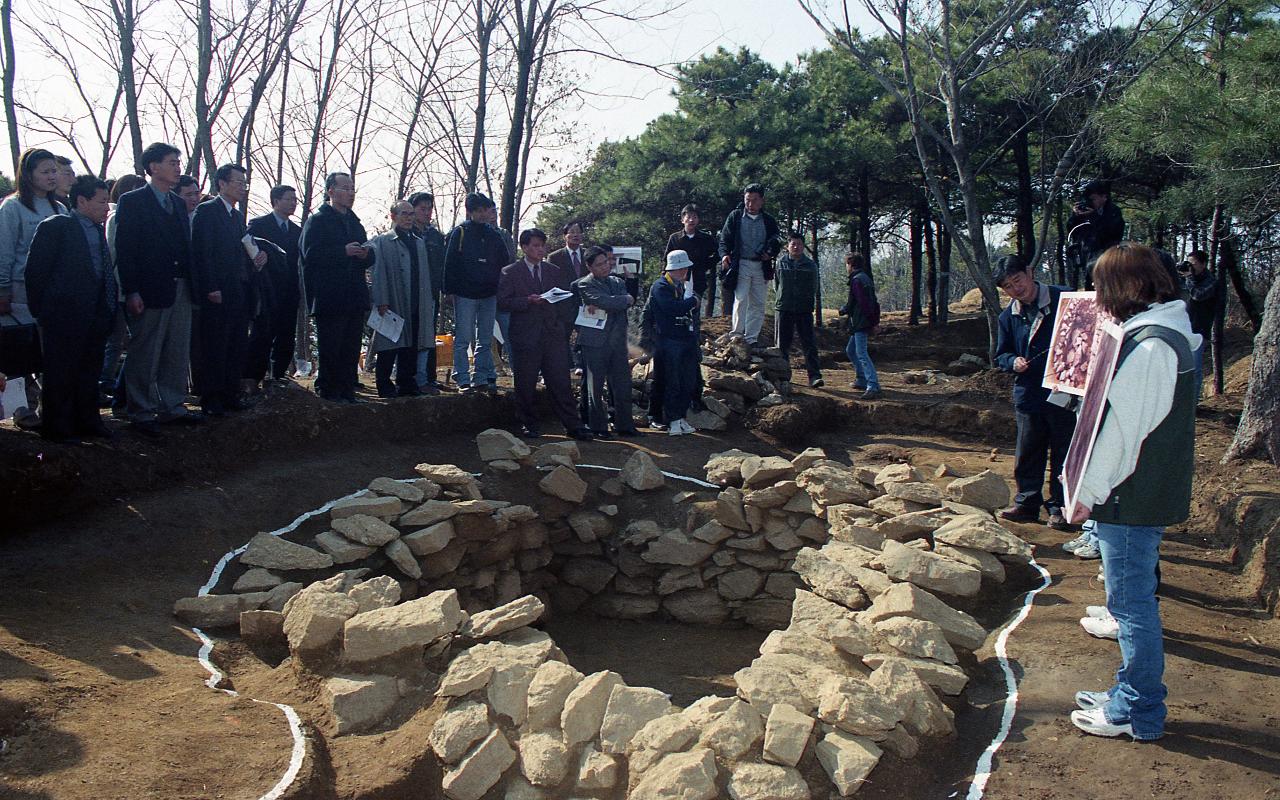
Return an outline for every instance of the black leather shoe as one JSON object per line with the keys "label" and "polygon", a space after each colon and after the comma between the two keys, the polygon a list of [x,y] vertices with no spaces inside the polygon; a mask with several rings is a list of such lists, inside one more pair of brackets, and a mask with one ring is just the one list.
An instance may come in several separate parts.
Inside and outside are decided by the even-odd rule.
{"label": "black leather shoe", "polygon": [[536,427],[526,425],[521,427],[521,436],[525,438],[541,438],[541,431]]}
{"label": "black leather shoe", "polygon": [[592,441],[594,437],[589,428],[578,428],[569,432],[568,435],[575,440],[584,441]]}
{"label": "black leather shoe", "polygon": [[644,435],[642,432],[634,428],[629,429],[624,429],[616,430],[615,433],[618,436],[631,438],[632,437],[639,437]]}
{"label": "black leather shoe", "polygon": [[1016,504],[999,512],[1000,518],[1013,522],[1038,522],[1040,517],[1039,510],[1018,505]]}
{"label": "black leather shoe", "polygon": [[609,432],[606,431],[602,432],[591,430],[590,433],[593,438],[599,440],[608,440],[613,439]]}

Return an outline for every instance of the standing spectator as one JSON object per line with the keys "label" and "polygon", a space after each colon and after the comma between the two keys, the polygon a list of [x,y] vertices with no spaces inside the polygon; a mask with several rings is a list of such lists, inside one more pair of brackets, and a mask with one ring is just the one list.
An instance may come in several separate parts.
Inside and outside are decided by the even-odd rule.
{"label": "standing spectator", "polygon": [[[1062,512],[1063,492],[1059,477],[1077,420],[1074,413],[1048,401],[1050,391],[1043,387],[1044,359],[1048,354],[1060,296],[1065,287],[1045,285],[1034,280],[1030,269],[1018,255],[1002,257],[997,270],[996,282],[1012,299],[1000,316],[995,362],[1000,369],[1015,373],[1013,397],[1017,428],[1014,475],[1018,490],[1013,506],[999,513],[1002,518],[1016,522],[1039,521],[1041,505],[1049,511],[1049,527],[1058,530],[1070,530]],[[1042,492],[1045,480],[1046,453],[1050,467],[1050,497],[1045,501]]]}
{"label": "standing spectator", "polygon": [[302,228],[290,219],[296,211],[298,202],[296,190],[292,186],[278,185],[271,189],[269,195],[272,211],[249,221],[247,231],[254,236],[275,244],[285,253],[282,262],[268,262],[272,302],[267,312],[254,319],[249,346],[249,354],[245,377],[255,382],[267,379],[277,382],[286,382],[293,362],[301,294],[299,270],[299,239]]}
{"label": "standing spectator", "polygon": [[570,437],[589,441],[593,435],[581,423],[570,386],[568,355],[565,346],[564,315],[541,295],[553,288],[559,288],[560,271],[544,262],[547,235],[536,228],[522,231],[519,239],[524,258],[502,269],[498,295],[498,307],[511,313],[511,341],[514,351],[513,366],[518,415],[522,424],[522,435],[533,439],[540,436],[536,407],[536,386],[540,374],[552,399],[554,411]]}
{"label": "standing spectator", "polygon": [[[121,379],[122,373],[122,363],[128,338],[127,316],[124,305],[124,298],[121,294],[117,299],[111,330],[106,344],[103,367],[99,385],[100,389],[99,402],[103,406],[109,399],[113,408],[124,412],[124,383]],[[112,185],[106,229],[106,238],[114,269],[116,261],[116,231],[118,218],[116,208],[120,197],[125,193],[144,186],[146,182],[142,177],[133,173],[128,173],[116,179]],[[119,293],[119,281],[116,275],[115,282]]]}
{"label": "standing spectator", "polygon": [[818,265],[804,253],[804,241],[801,233],[793,232],[789,235],[786,253],[778,261],[776,270],[775,325],[777,344],[784,358],[789,360],[793,335],[798,335],[805,360],[810,387],[823,386],[814,331],[813,316],[817,301],[819,274]]}
{"label": "standing spectator", "polygon": [[1087,183],[1082,189],[1081,200],[1073,209],[1069,225],[1073,232],[1071,237],[1075,246],[1079,247],[1080,257],[1085,266],[1086,288],[1092,288],[1092,270],[1097,258],[1110,247],[1120,242],[1124,236],[1125,224],[1121,211],[1111,200],[1110,182],[1096,179]]}
{"label": "standing spectator", "polygon": [[51,441],[74,443],[84,436],[106,437],[110,435],[99,417],[97,398],[97,377],[117,303],[117,287],[104,229],[109,197],[106,182],[88,174],[74,181],[68,195],[74,209],[69,216],[54,215],[38,225],[27,259],[26,277],[31,310],[39,321],[45,357],[41,436]]}
{"label": "standing spectator", "polygon": [[195,178],[184,173],[179,179],[175,192],[183,202],[186,211],[189,227],[193,222],[196,210],[202,201],[202,194]]}
{"label": "standing spectator", "polygon": [[[399,201],[392,206],[390,215],[393,227],[391,232],[374,237],[369,243],[377,258],[371,271],[372,281],[371,289],[373,306],[381,316],[391,311],[404,319],[399,338],[393,341],[379,333],[374,334],[376,361],[375,372],[378,392],[380,397],[417,396],[421,394],[416,375],[419,351],[435,347],[433,290],[425,241],[413,234],[414,208],[408,201]],[[394,369],[395,383],[391,383]]]}
{"label": "standing spectator", "polygon": [[53,197],[59,183],[56,157],[45,149],[28,149],[20,157],[17,180],[17,191],[0,202],[0,343],[0,369],[13,378],[25,378],[27,404],[13,412],[15,424],[27,431],[38,427],[39,389],[34,376],[40,371],[40,349],[35,319],[29,310],[25,276],[27,256],[36,228],[45,219],[55,214],[65,214],[65,207]]}
{"label": "standing spectator", "polygon": [[692,262],[684,251],[677,250],[667,254],[664,276],[653,283],[650,293],[654,329],[659,354],[658,365],[663,373],[664,394],[662,408],[669,435],[684,435],[695,431],[685,419],[698,386],[699,356],[698,337],[700,300],[688,278]]}
{"label": "standing spectator", "polygon": [[867,269],[865,259],[861,253],[851,253],[845,257],[848,285],[848,298],[839,313],[848,317],[850,337],[845,350],[855,369],[855,381],[853,388],[864,392],[862,398],[866,400],[876,400],[882,395],[877,373],[868,351],[868,338],[877,330],[879,323],[879,307],[872,278]]}
{"label": "standing spectator", "polygon": [[[445,243],[443,235],[433,224],[434,204],[434,195],[428,192],[416,192],[408,198],[414,210],[413,233],[424,242],[427,254],[432,310],[431,328],[433,335],[439,328],[439,314],[442,295]],[[432,395],[439,394],[443,388],[437,377],[437,352],[433,341],[430,347],[419,351],[416,374],[419,390]]]}
{"label": "standing spectator", "polygon": [[262,269],[268,259],[266,251],[259,250],[251,261],[243,242],[246,232],[243,213],[238,207],[245,202],[248,187],[246,170],[238,165],[224,164],[216,170],[213,181],[218,196],[198,205],[192,225],[193,272],[201,305],[199,334],[201,361],[201,380],[197,385],[203,409],[207,415],[218,416],[248,407],[238,398],[248,344],[248,327],[251,316],[250,272]]}
{"label": "standing spectator", "polygon": [[117,269],[130,320],[130,352],[124,367],[129,418],[138,432],[151,436],[158,435],[157,422],[200,423],[203,417],[189,413],[183,404],[187,394],[192,326],[192,282],[189,227],[184,204],[173,191],[181,176],[181,161],[178,149],[165,143],[154,143],[143,151],[140,164],[150,179],[149,185],[121,195],[116,211],[118,219],[116,231]]}
{"label": "standing spectator", "polygon": [[[499,309],[496,313],[495,318],[501,341],[493,351],[498,354],[496,362],[500,374],[509,374],[502,370],[502,359],[506,361],[509,367],[512,359],[511,348],[509,342],[509,331],[510,313]],[[498,226],[498,214],[495,206],[490,206],[489,211],[488,222],[497,232],[505,245],[507,257],[503,264],[510,264],[518,259],[517,247],[511,233]]]}
{"label": "standing spectator", "polygon": [[751,183],[744,190],[743,203],[728,216],[721,231],[718,248],[725,292],[734,292],[732,316],[732,332],[743,335],[750,344],[756,345],[764,319],[768,284],[774,277],[773,261],[780,251],[779,226],[774,218],[763,211],[765,192],[763,185]]}
{"label": "standing spectator", "polygon": [[76,174],[71,159],[64,156],[55,156],[58,167],[58,185],[55,191],[55,199],[64,206],[63,214],[69,214],[71,206],[68,199],[70,190],[76,180]]}
{"label": "standing spectator", "polygon": [[584,254],[589,274],[573,283],[583,305],[592,314],[605,313],[604,327],[578,326],[578,339],[582,348],[586,379],[589,424],[593,435],[598,438],[609,438],[608,410],[605,404],[605,382],[613,402],[615,432],[623,436],[639,436],[634,424],[631,407],[632,386],[627,344],[627,310],[635,303],[621,278],[611,275],[608,255],[602,248],[592,247]]}
{"label": "standing spectator", "polygon": [[[496,394],[496,377],[491,346],[496,315],[499,279],[503,268],[507,263],[507,250],[497,230],[486,221],[495,204],[483,194],[474,193],[467,196],[465,206],[468,219],[454,229],[446,239],[444,267],[444,293],[453,299],[455,323],[453,353],[455,380],[461,392],[482,391]],[[469,352],[474,345],[474,371],[469,362]]]}
{"label": "standing spectator", "polygon": [[300,234],[300,255],[310,311],[315,317],[319,363],[316,390],[321,397],[332,402],[357,403],[358,368],[363,330],[371,305],[365,273],[373,264],[375,257],[366,243],[367,235],[359,219],[352,210],[356,192],[354,181],[348,173],[334,172],[325,177],[325,203],[305,221]]}
{"label": "standing spectator", "polygon": [[695,294],[706,297],[705,316],[712,317],[716,295],[715,278],[715,270],[718,257],[718,247],[716,239],[708,232],[699,228],[700,218],[700,211],[697,205],[688,204],[681,211],[682,229],[671,234],[668,240],[664,255],[675,250],[684,250],[692,261],[691,277]]}
{"label": "standing spectator", "polygon": [[[587,271],[583,248],[584,228],[580,222],[571,221],[563,226],[560,231],[564,241],[564,247],[553,252],[547,257],[547,261],[559,270],[560,276],[558,287],[569,291],[573,282],[586,275]],[[570,359],[575,375],[582,375],[579,353],[570,344],[570,339],[574,334],[577,304],[570,301],[559,303],[556,309],[565,319],[565,347],[570,350]]]}
{"label": "standing spectator", "polygon": [[1106,396],[1107,411],[1085,468],[1072,520],[1094,519],[1101,550],[1108,611],[1118,624],[1121,664],[1111,688],[1105,692],[1078,691],[1071,721],[1088,734],[1111,737],[1127,735],[1136,740],[1154,740],[1163,736],[1166,716],[1162,627],[1156,594],[1160,542],[1165,528],[1188,519],[1194,472],[1194,437],[1196,394],[1192,351],[1202,343],[1193,330],[1175,285],[1151,248],[1125,242],[1103,253],[1095,267],[1098,306],[1120,322],[1124,335],[1116,370]]}
{"label": "standing spectator", "polygon": [[1188,268],[1181,274],[1183,298],[1187,305],[1192,331],[1201,337],[1201,345],[1194,350],[1196,375],[1197,398],[1202,389],[1203,383],[1203,359],[1205,343],[1211,334],[1215,317],[1219,306],[1218,281],[1208,269],[1208,254],[1201,250],[1195,250],[1188,254],[1186,264]]}

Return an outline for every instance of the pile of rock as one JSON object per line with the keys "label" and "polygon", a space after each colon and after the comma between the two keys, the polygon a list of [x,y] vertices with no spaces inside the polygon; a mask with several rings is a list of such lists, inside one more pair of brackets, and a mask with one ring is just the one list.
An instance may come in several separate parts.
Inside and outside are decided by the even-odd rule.
{"label": "pile of rock", "polygon": [[[243,639],[287,648],[303,685],[319,686],[320,730],[331,737],[376,729],[432,703],[445,705],[424,746],[441,763],[443,792],[450,798],[808,798],[826,791],[804,780],[819,763],[841,796],[855,793],[886,751],[911,759],[924,738],[951,734],[954,715],[939,695],[958,695],[967,683],[960,656],[982,645],[987,631],[944,598],[974,597],[986,583],[1004,581],[1005,564],[1027,560],[1031,548],[998,525],[990,511],[1008,503],[1009,487],[991,472],[935,486],[908,464],[848,467],[811,448],[791,460],[730,451],[711,456],[705,474],[720,490],[677,491],[648,455],[637,451],[616,476],[580,470],[572,441],[532,449],[503,431],[489,430],[476,438],[486,468],[483,479],[450,465],[419,465],[413,481],[376,480],[365,495],[334,504],[313,548],[261,533],[238,557],[244,567],[228,593],[180,600],[174,613],[198,627],[238,626]],[[628,686],[611,670],[585,676],[570,666],[548,635],[530,627],[549,612],[585,607],[616,617],[666,616],[700,625],[744,622],[772,629],[752,664],[736,673],[737,697],[704,697],[681,710],[657,689]],[[528,505],[484,497],[497,494],[528,499]],[[623,520],[620,507],[646,511]]]}

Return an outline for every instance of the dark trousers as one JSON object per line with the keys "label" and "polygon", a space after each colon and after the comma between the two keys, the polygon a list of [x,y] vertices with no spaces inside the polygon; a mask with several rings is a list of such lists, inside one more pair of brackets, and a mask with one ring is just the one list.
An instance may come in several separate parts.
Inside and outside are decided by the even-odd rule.
{"label": "dark trousers", "polygon": [[685,417],[693,401],[698,383],[698,344],[697,340],[667,339],[659,339],[659,349],[661,353],[660,365],[663,375],[663,414],[667,423]]}
{"label": "dark trousers", "polygon": [[543,347],[522,347],[514,343],[512,364],[518,415],[522,425],[537,428],[536,389],[539,374],[541,374],[547,390],[551,396],[554,410],[558,419],[568,432],[582,427],[575,404],[569,378],[568,350],[562,338],[558,338],[551,334],[544,334]]}
{"label": "dark trousers", "polygon": [[[1038,512],[1042,504],[1050,513],[1061,510],[1063,505],[1063,489],[1059,479],[1074,430],[1076,418],[1074,414],[1057,406],[1046,404],[1043,410],[1030,413],[1016,411],[1017,433],[1014,474],[1018,491],[1015,500],[1016,505]],[[1049,463],[1050,499],[1045,503],[1043,493],[1046,459]]]}
{"label": "dark trousers", "polygon": [[111,321],[104,312],[101,317],[85,323],[78,320],[39,326],[44,357],[41,404],[41,434],[47,437],[60,438],[89,433],[101,425],[97,400],[98,382]]}
{"label": "dark trousers", "polygon": [[358,384],[358,364],[361,351],[364,323],[368,315],[368,310],[317,313],[315,317],[319,361],[316,385],[317,392],[326,399],[353,398]]}
{"label": "dark trousers", "polygon": [[254,319],[248,345],[248,353],[243,376],[257,382],[269,376],[278,380],[287,376],[292,365],[296,341],[297,315],[300,299],[296,294],[292,297],[286,297],[282,303]]}
{"label": "dark trousers", "polygon": [[609,416],[605,388],[607,383],[614,413],[614,426],[616,430],[634,430],[631,405],[632,384],[625,343],[618,347],[582,347],[582,355],[586,373],[584,377],[589,405],[589,426],[594,432],[607,432],[609,428]]}
{"label": "dark trousers", "polygon": [[[426,365],[426,384],[433,385],[437,383],[437,349],[433,347],[428,350]],[[441,302],[441,295],[439,291],[433,292],[434,298],[432,328],[433,331],[439,331],[438,324]],[[504,346],[509,351],[510,347],[509,343]]]}
{"label": "dark trousers", "polygon": [[714,272],[711,272],[707,281],[706,292],[705,296],[706,300],[705,312],[704,316],[708,318],[715,316],[714,310],[717,293],[717,285],[718,281],[715,279]]}
{"label": "dark trousers", "polygon": [[[375,362],[375,374],[377,390],[381,396],[395,396],[397,387],[400,394],[413,394],[418,392],[416,376],[417,352],[415,348],[396,348],[377,352]],[[393,369],[395,374],[395,381],[393,386],[392,377]]]}
{"label": "dark trousers", "polygon": [[217,410],[234,404],[239,394],[241,376],[248,346],[248,320],[245,308],[220,304],[205,304],[200,311],[198,374],[200,379],[197,386],[203,408]]}
{"label": "dark trousers", "polygon": [[659,344],[655,349],[651,359],[648,415],[653,422],[664,422],[663,409],[666,381],[662,363],[662,352]]}
{"label": "dark trousers", "polygon": [[113,394],[122,373],[122,367],[125,350],[128,339],[128,331],[124,303],[118,301],[112,320],[111,327],[105,347],[100,384],[100,391]]}
{"label": "dark trousers", "polygon": [[732,317],[733,309],[735,301],[735,294],[734,290],[726,286],[721,282],[722,301],[721,316]]}
{"label": "dark trousers", "polygon": [[793,336],[798,335],[806,366],[808,377],[813,380],[821,376],[813,324],[813,312],[776,311],[775,320],[777,344],[782,352],[783,357],[789,360]]}

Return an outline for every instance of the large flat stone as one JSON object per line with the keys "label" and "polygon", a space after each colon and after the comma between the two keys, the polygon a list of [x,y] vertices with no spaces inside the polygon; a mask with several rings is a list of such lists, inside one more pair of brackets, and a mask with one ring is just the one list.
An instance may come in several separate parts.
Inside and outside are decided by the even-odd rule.
{"label": "large flat stone", "polygon": [[545,493],[574,504],[581,504],[585,498],[588,486],[578,475],[575,470],[564,466],[558,466],[538,483],[539,488]]}
{"label": "large flat stone", "polygon": [[447,710],[434,724],[428,737],[428,745],[445,764],[456,764],[474,744],[487,736],[492,728],[488,716],[488,710],[484,703],[472,702],[462,702]]}
{"label": "large flat stone", "polygon": [[480,800],[488,790],[500,781],[504,773],[516,760],[516,754],[500,730],[495,729],[454,768],[446,771],[442,783],[443,791],[452,800]]}
{"label": "large flat stone", "polygon": [[896,580],[909,582],[933,592],[960,597],[969,597],[977,594],[981,587],[981,572],[975,567],[925,551],[904,545],[896,541],[889,540],[884,543],[879,560],[886,574]]}
{"label": "large flat stone", "polygon": [[305,589],[290,601],[283,627],[291,651],[298,652],[318,651],[326,648],[337,639],[347,621],[357,613],[359,607],[358,603],[345,595],[321,590]]}
{"label": "large flat stone", "polygon": [[692,566],[702,563],[716,551],[716,545],[697,539],[693,539],[678,530],[671,530],[663,533],[656,539],[650,542],[645,551],[641,554],[641,558],[650,563]]}
{"label": "large flat stone", "polygon": [[849,679],[825,687],[818,710],[819,719],[855,735],[878,737],[893,729],[902,718],[902,711],[897,708],[872,686],[860,679]]}
{"label": "large flat stone", "polygon": [[966,515],[952,520],[934,531],[934,541],[960,547],[964,547],[1000,555],[1011,556],[1025,560],[1030,559],[1032,555],[1031,545],[1005,529],[990,516]]}
{"label": "large flat stone", "polygon": [[436,591],[424,597],[391,607],[374,610],[351,617],[343,627],[343,643],[344,657],[352,663],[366,663],[390,656],[412,648],[423,647],[450,633],[456,632],[467,617],[460,607],[456,590]]}
{"label": "large flat stone", "polygon": [[372,547],[380,547],[398,538],[400,534],[394,527],[379,518],[364,514],[356,514],[349,517],[332,520],[333,530],[350,540],[359,544]]}
{"label": "large flat stone", "polygon": [[628,800],[713,800],[717,794],[716,780],[718,773],[714,754],[710,749],[700,748],[687,752],[669,754],[643,774],[636,786],[628,796]]}
{"label": "large flat stone", "polygon": [[529,625],[541,618],[546,609],[543,602],[535,596],[527,595],[495,608],[472,615],[462,628],[462,633],[473,638],[487,638],[497,636],[512,630]]}
{"label": "large flat stone", "polygon": [[538,667],[529,685],[525,729],[540,730],[551,728],[558,729],[565,702],[572,690],[580,684],[584,676],[570,665],[557,661],[546,661]]}
{"label": "large flat stone", "polygon": [[586,677],[573,687],[564,701],[560,722],[564,740],[572,745],[592,740],[599,734],[613,688],[624,684],[621,675],[611,671],[600,671]]}
{"label": "large flat stone", "polygon": [[866,505],[872,498],[872,492],[863,484],[846,468],[842,468],[826,462],[818,462],[796,476],[796,483],[803,489],[820,505],[824,507],[848,503]]}
{"label": "large flat stone", "polygon": [[337,736],[367,729],[381,721],[395,704],[398,699],[397,681],[394,677],[385,675],[352,675],[334,677],[325,681],[324,688],[334,722]]}
{"label": "large flat stone", "polygon": [[882,754],[881,749],[870,739],[849,734],[839,730],[834,730],[826,735],[815,747],[818,760],[842,796],[854,794],[877,764]]}
{"label": "large flat stone", "polygon": [[600,731],[600,744],[603,752],[616,754],[625,752],[628,744],[632,738],[647,723],[672,711],[672,705],[665,694],[656,689],[641,687],[629,687],[621,684],[612,687]]}
{"label": "large flat stone", "polygon": [[174,606],[174,614],[185,623],[196,628],[209,628],[230,627],[239,625],[241,613],[258,609],[267,601],[270,592],[254,592],[226,595],[206,595],[179,599]]}
{"label": "large flat stone", "polygon": [[738,763],[732,765],[726,789],[731,800],[807,800],[811,797],[809,789],[800,772],[794,768],[768,764]]}
{"label": "large flat stone", "polygon": [[905,617],[892,617],[875,623],[875,629],[881,638],[894,649],[906,656],[938,660],[950,664],[957,664],[957,657],[953,649],[946,640],[944,632],[936,623]]}
{"label": "large flat stone", "polygon": [[863,663],[874,670],[890,662],[897,662],[911,669],[927,684],[948,695],[958,695],[967,683],[968,677],[959,667],[930,659],[911,658],[903,656],[884,654],[870,654],[863,657]]}
{"label": "large flat stone", "polygon": [[785,703],[774,704],[769,713],[765,728],[763,751],[763,756],[766,761],[793,767],[799,763],[808,745],[815,721],[813,717],[802,713],[793,706]]}
{"label": "large flat stone", "polygon": [[981,647],[986,638],[986,631],[972,616],[951,607],[930,593],[910,583],[899,583],[876,598],[875,602],[862,615],[862,621],[872,624],[895,616],[903,616],[935,622],[941,629],[951,645],[973,651]]}
{"label": "large flat stone", "polygon": [[447,519],[405,535],[401,539],[415,556],[427,556],[441,551],[453,541],[456,535],[456,531],[452,520]]}
{"label": "large flat stone", "polygon": [[239,556],[240,564],[278,570],[308,570],[329,568],[334,562],[330,556],[303,545],[297,544],[268,533],[259,533],[251,539],[245,551]]}
{"label": "large flat stone", "polygon": [[475,437],[481,460],[487,462],[499,460],[520,461],[529,457],[532,453],[532,449],[524,442],[506,430],[491,428],[483,431]]}
{"label": "large flat stone", "polygon": [[665,484],[665,478],[650,455],[641,450],[636,450],[624,463],[619,476],[623,484],[636,491],[646,491],[659,488]]}
{"label": "large flat stone", "polygon": [[450,501],[429,500],[400,517],[398,524],[405,528],[424,528],[452,518],[458,514],[458,507]]}
{"label": "large flat stone", "polygon": [[334,564],[344,564],[356,562],[368,557],[378,550],[377,548],[358,544],[333,531],[325,531],[316,536],[315,543],[322,551],[330,556]]}
{"label": "large flat stone", "polygon": [[977,475],[967,478],[961,478],[951,482],[946,489],[946,496],[955,501],[985,509],[994,510],[1008,505],[1011,500],[1011,493],[1007,482],[990,470],[985,470]]}
{"label": "large flat stone", "polygon": [[397,497],[365,495],[336,502],[329,512],[331,521],[341,519],[360,514],[364,514],[384,519],[391,519],[400,515],[403,510],[403,502]]}

